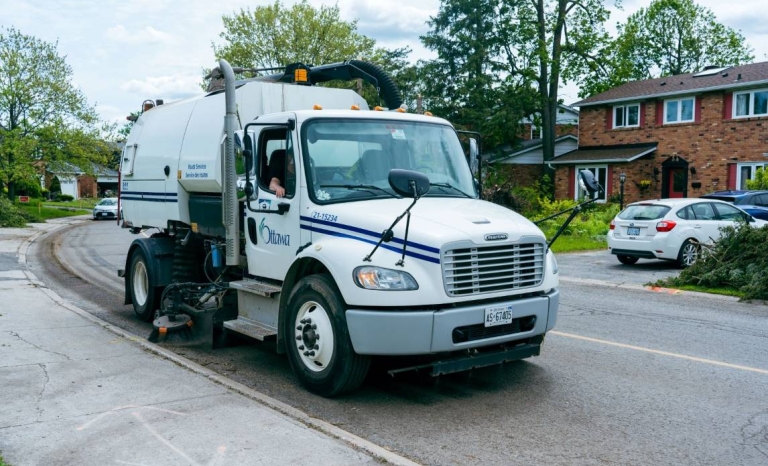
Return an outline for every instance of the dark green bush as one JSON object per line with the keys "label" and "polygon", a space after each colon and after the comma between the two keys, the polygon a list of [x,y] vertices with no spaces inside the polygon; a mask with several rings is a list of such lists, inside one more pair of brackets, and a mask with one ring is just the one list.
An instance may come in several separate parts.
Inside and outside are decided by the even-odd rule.
{"label": "dark green bush", "polygon": [[66,202],[73,201],[74,197],[72,195],[64,194],[59,194],[55,196],[55,201],[60,202]]}
{"label": "dark green bush", "polygon": [[682,271],[678,277],[667,279],[666,283],[673,286],[686,285],[694,285],[712,288],[729,288],[741,292],[745,299],[768,299],[768,244],[768,226],[757,228],[741,224],[734,227],[723,227],[721,237],[713,247],[705,247],[704,252],[694,265]]}
{"label": "dark green bush", "polygon": [[11,202],[11,201],[4,197],[0,197],[0,227],[25,227],[28,220],[26,215]]}

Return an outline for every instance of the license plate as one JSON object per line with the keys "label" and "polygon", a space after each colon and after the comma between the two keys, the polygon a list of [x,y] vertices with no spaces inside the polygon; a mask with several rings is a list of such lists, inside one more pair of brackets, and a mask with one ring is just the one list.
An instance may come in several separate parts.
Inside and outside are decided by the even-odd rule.
{"label": "license plate", "polygon": [[490,327],[500,325],[511,324],[513,319],[512,306],[502,306],[500,307],[491,307],[485,309],[485,319],[484,323],[485,327]]}
{"label": "license plate", "polygon": [[627,230],[627,235],[634,236],[639,236],[640,234],[640,228],[638,227],[628,227]]}

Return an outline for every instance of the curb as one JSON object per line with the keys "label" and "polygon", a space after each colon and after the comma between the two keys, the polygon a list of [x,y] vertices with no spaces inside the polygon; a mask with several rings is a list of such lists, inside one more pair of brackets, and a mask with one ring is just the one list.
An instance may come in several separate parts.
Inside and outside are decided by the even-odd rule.
{"label": "curb", "polygon": [[419,464],[322,420],[312,417],[296,408],[221,375],[179,355],[106,322],[66,301],[36,277],[29,269],[27,262],[27,252],[32,243],[44,234],[56,231],[63,227],[83,222],[63,223],[56,227],[48,230],[41,230],[23,240],[17,251],[18,263],[24,265],[27,270],[23,272],[33,285],[37,287],[55,303],[103,328],[140,346],[145,350],[206,378],[212,382],[225,387],[280,413],[308,427],[345,443],[357,450],[365,452],[386,464],[401,466],[420,466]]}

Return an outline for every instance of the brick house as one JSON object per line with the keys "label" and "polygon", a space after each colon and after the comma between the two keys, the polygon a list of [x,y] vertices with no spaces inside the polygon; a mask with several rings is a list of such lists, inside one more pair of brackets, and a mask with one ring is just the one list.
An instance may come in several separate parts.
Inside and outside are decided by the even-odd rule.
{"label": "brick house", "polygon": [[577,150],[557,157],[554,161],[557,198],[578,198],[581,194],[575,179],[576,170],[588,169],[593,172],[606,190],[603,201],[619,194],[619,174],[625,173],[625,203],[649,198],[692,197],[723,189],[743,189],[747,180],[753,178],[757,168],[768,166],[768,62],[733,67],[708,67],[700,72],[627,83],[573,104],[579,108],[579,146]]}
{"label": "brick house", "polygon": [[[521,121],[521,129],[518,135],[520,142],[515,148],[509,146],[498,148],[492,153],[484,154],[484,158],[501,170],[505,177],[512,180],[516,186],[531,186],[544,175],[543,154],[543,145],[541,137],[541,129],[536,126],[533,118],[527,118]],[[555,137],[555,157],[564,153],[575,150],[578,145],[578,134],[579,112],[572,107],[560,105],[556,118]]]}

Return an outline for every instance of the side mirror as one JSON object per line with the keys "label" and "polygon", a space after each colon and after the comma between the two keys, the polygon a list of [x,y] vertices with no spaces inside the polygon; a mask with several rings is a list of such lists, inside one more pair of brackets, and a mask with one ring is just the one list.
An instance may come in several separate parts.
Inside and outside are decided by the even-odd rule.
{"label": "side mirror", "polygon": [[388,178],[389,184],[396,193],[407,198],[421,197],[429,191],[430,187],[430,182],[427,176],[419,172],[409,170],[397,169],[392,169],[389,173]]}
{"label": "side mirror", "polygon": [[590,198],[596,193],[604,191],[600,184],[596,180],[593,173],[588,170],[581,170],[579,173],[579,184],[582,190],[588,193]]}
{"label": "side mirror", "polygon": [[477,175],[479,151],[479,146],[477,140],[474,138],[469,138],[469,164],[471,172],[475,177]]}

